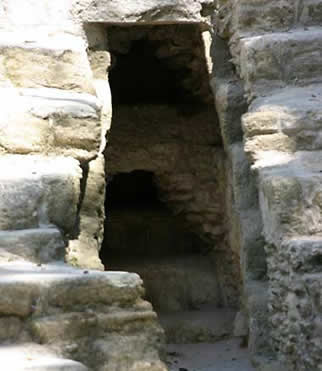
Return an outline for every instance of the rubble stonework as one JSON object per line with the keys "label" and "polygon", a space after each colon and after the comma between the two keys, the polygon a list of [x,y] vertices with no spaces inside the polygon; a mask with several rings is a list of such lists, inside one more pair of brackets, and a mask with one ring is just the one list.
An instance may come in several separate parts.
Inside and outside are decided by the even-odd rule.
{"label": "rubble stonework", "polygon": [[[225,197],[226,243],[240,260],[242,296],[239,318],[246,318],[249,335],[248,345],[258,369],[321,370],[321,207],[321,130],[322,74],[321,63],[322,27],[322,0],[273,0],[267,1],[241,0],[138,0],[85,0],[45,2],[37,0],[18,2],[3,0],[0,5],[0,95],[3,103],[0,115],[0,325],[0,351],[9,352],[22,370],[29,361],[35,371],[54,366],[58,370],[67,367],[72,370],[165,371],[166,367],[161,361],[163,332],[149,303],[143,300],[142,282],[136,273],[100,272],[103,268],[98,255],[103,235],[105,184],[104,150],[112,112],[107,70],[111,63],[102,24],[134,24],[195,23],[200,25],[200,31],[210,31],[212,36],[211,54],[213,65],[211,81],[223,145],[220,156],[225,157]],[[159,181],[166,188],[169,180],[164,178]]]}

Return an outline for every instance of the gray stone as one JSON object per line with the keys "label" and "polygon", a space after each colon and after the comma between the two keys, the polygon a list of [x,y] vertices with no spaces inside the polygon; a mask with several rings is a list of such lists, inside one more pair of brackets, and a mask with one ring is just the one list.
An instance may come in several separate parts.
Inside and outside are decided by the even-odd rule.
{"label": "gray stone", "polygon": [[25,260],[39,263],[48,262],[53,260],[62,259],[64,255],[64,249],[65,245],[60,232],[57,228],[39,228],[37,229],[18,230],[10,231],[0,231],[0,260],[4,262],[6,254],[8,254],[8,260]]}
{"label": "gray stone", "polygon": [[33,156],[7,155],[0,158],[0,167],[1,171],[0,178],[1,183],[0,204],[0,229],[7,230],[33,228],[55,224],[67,233],[71,232],[75,225],[79,191],[80,169],[76,160],[70,158],[56,157]]}

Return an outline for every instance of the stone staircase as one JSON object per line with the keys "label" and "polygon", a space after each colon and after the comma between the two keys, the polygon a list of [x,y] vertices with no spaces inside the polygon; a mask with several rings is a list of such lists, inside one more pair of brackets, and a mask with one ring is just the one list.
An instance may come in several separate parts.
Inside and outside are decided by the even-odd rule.
{"label": "stone staircase", "polygon": [[[163,332],[157,323],[156,316],[150,304],[141,299],[143,293],[142,282],[138,275],[124,272],[104,272],[75,268],[63,262],[65,245],[63,234],[72,233],[73,225],[78,210],[74,190],[79,189],[80,173],[76,161],[66,158],[46,158],[35,155],[26,156],[14,155],[1,156],[1,183],[2,191],[0,197],[1,218],[0,247],[0,323],[0,351],[3,370],[13,371],[24,370],[72,370],[143,369],[139,364],[143,362],[149,369],[162,370],[164,366],[159,362],[158,347],[162,345]],[[56,219],[61,228],[52,223]]]}
{"label": "stone staircase", "polygon": [[[290,2],[284,8],[280,2],[267,2],[264,18],[255,20],[254,14],[259,11],[257,5],[244,2],[237,11],[244,15],[242,19],[246,23],[247,14],[256,27],[240,29],[235,35],[236,43],[232,52],[241,76],[245,83],[245,88],[250,104],[248,111],[242,118],[244,134],[245,151],[252,164],[252,168],[258,179],[259,197],[268,263],[269,291],[268,307],[273,348],[278,350],[280,358],[291,370],[318,369],[321,365],[321,339],[318,331],[312,331],[319,321],[322,312],[316,304],[318,286],[321,279],[320,261],[321,223],[321,166],[322,70],[320,61],[322,54],[321,1],[307,1],[298,7]],[[278,24],[278,20],[284,20],[287,24]],[[288,18],[284,14],[294,14]],[[239,38],[237,48],[237,33]]]}
{"label": "stone staircase", "polygon": [[[250,343],[255,344],[256,334],[271,334],[273,340],[271,345],[285,364],[273,362],[271,367],[268,358],[254,357],[259,370],[269,369],[316,370],[321,367],[321,336],[315,328],[319,328],[321,310],[317,304],[319,283],[321,279],[320,260],[321,226],[321,166],[322,70],[321,66],[322,46],[322,4],[321,0],[303,1],[275,1],[257,2],[246,0],[244,1],[220,2],[217,27],[222,38],[229,39],[230,53],[237,72],[242,80],[249,105],[248,111],[242,118],[244,148],[257,182],[259,193],[259,203],[265,240],[269,282],[251,280],[245,283],[250,321]],[[235,109],[240,105],[235,97],[223,93],[238,83],[238,77],[228,70],[220,72],[216,82],[217,102],[230,102],[230,108]],[[251,310],[252,292],[264,292],[268,282],[268,291],[261,305],[264,319],[261,324],[257,312]],[[226,136],[225,141],[233,163],[238,163],[235,150],[239,138]],[[218,108],[221,124],[225,125],[228,115],[223,108]],[[255,345],[251,350],[258,355],[264,351]],[[241,231],[249,235],[249,228],[241,223]],[[235,182],[235,194],[239,195],[237,178]],[[246,249],[245,259],[246,263],[250,256]],[[246,274],[253,274],[246,265]],[[247,292],[247,287],[258,287]],[[265,327],[265,318],[270,320]],[[252,332],[252,321],[256,329]],[[240,208],[240,216],[245,212]],[[223,132],[228,131],[224,125]]]}
{"label": "stone staircase", "polygon": [[[28,32],[0,32],[0,96],[4,103],[0,116],[0,346],[1,371],[48,371],[167,370],[159,357],[164,335],[150,304],[142,299],[144,291],[139,275],[122,272],[105,272],[87,269],[86,261],[76,261],[75,244],[71,246],[70,240],[77,241],[79,235],[78,224],[82,223],[83,243],[89,249],[100,222],[98,215],[103,204],[102,199],[101,174],[95,179],[91,178],[93,163],[102,160],[98,154],[102,137],[101,122],[101,103],[95,95],[90,67],[83,40],[64,32]],[[70,251],[72,257],[69,261],[85,268],[82,269],[63,263]],[[96,249],[91,258],[98,256]],[[96,265],[89,261],[87,266]],[[85,228],[90,225],[90,232]],[[95,195],[91,200],[91,192]]]}

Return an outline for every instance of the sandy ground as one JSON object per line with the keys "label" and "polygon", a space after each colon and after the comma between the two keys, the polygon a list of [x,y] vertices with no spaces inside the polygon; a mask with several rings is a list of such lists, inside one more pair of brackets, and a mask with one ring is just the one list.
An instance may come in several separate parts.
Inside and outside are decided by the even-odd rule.
{"label": "sandy ground", "polygon": [[241,339],[230,339],[228,340],[220,341],[213,344],[206,343],[194,344],[168,344],[167,351],[168,362],[169,371],[255,371],[250,362],[248,356],[248,352],[246,348],[240,347]]}

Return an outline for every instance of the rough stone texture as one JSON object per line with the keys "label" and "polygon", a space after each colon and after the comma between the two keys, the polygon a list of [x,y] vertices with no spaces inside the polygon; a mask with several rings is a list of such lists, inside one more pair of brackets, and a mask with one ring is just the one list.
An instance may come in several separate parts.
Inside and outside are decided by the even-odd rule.
{"label": "rough stone texture", "polygon": [[[0,266],[1,281],[0,288],[2,300],[0,307],[0,318],[7,319],[6,333],[1,335],[2,340],[13,342],[20,338],[32,340],[37,343],[46,344],[49,348],[63,356],[81,361],[93,370],[103,370],[117,367],[124,371],[133,367],[138,361],[155,362],[161,370],[163,366],[158,360],[158,349],[155,344],[162,344],[163,333],[156,321],[156,315],[151,309],[151,305],[140,298],[143,291],[142,282],[138,275],[124,272],[113,272],[105,273],[97,271],[86,271],[69,267],[63,264],[37,265],[26,263],[7,263]],[[118,352],[113,355],[112,349],[104,348],[109,344],[114,344]],[[129,353],[127,359],[119,360],[122,352]],[[101,347],[99,358],[101,362],[97,362],[99,343]],[[27,320],[22,324],[18,318]],[[91,341],[95,333],[96,342]],[[133,342],[132,336],[136,337],[137,342]]]}
{"label": "rough stone texture", "polygon": [[22,154],[33,153],[50,153],[71,156],[81,159],[89,159],[97,153],[101,143],[100,110],[100,105],[95,96],[54,89],[43,88],[37,89],[24,89],[2,88],[0,94],[8,103],[1,112],[0,123],[0,148],[1,152]]}
{"label": "rough stone texture", "polygon": [[75,10],[84,22],[102,22],[106,23],[135,22],[149,23],[160,22],[167,23],[189,22],[204,23],[209,26],[211,25],[211,20],[214,10],[214,5],[213,1],[207,0],[178,0],[174,2],[171,0],[166,0],[161,2],[157,0],[149,0],[145,1],[141,0],[134,3],[123,0],[115,2],[111,0],[103,0],[95,2],[92,0],[83,0],[78,2]]}
{"label": "rough stone texture", "polygon": [[[1,360],[5,361],[3,354],[10,359],[9,365],[2,364],[3,369],[55,371],[116,370],[124,371],[167,370],[158,357],[164,334],[150,305],[141,299],[143,293],[142,282],[137,275],[125,273],[106,273],[73,269],[57,262],[64,254],[64,248],[72,238],[77,250],[78,263],[83,266],[101,268],[98,252],[102,234],[105,183],[103,158],[100,154],[105,146],[105,137],[111,114],[109,87],[104,71],[108,66],[108,56],[101,61],[100,54],[92,55],[91,62],[85,49],[90,42],[85,40],[83,26],[73,11],[74,2],[67,3],[58,1],[52,4],[31,0],[19,5],[4,0],[0,5],[1,50],[0,65],[1,98],[5,101],[0,118],[0,178],[1,194],[0,199],[1,293],[0,318]],[[35,347],[39,342],[46,343],[46,347]],[[7,343],[21,343],[19,347],[14,345],[7,347]]]}
{"label": "rough stone texture", "polygon": [[[222,202],[224,198],[224,158],[222,150],[211,145],[216,139],[216,132],[212,122],[214,113],[212,109],[189,116],[184,116],[169,106],[143,106],[129,106],[121,105],[114,110],[114,118],[116,125],[112,129],[110,136],[110,142],[107,152],[107,170],[110,174],[127,173],[138,169],[153,172],[162,198],[176,214],[180,214],[203,239],[218,253],[213,259],[218,261],[218,269],[222,270],[221,278],[223,290],[227,295],[226,305],[236,305],[238,301],[239,280],[238,263],[232,258],[225,241],[224,210]],[[195,123],[203,120],[203,125],[196,128]],[[127,148],[126,153],[122,148]]]}
{"label": "rough stone texture", "polygon": [[38,37],[31,38],[21,33],[5,33],[1,33],[0,46],[1,51],[0,68],[1,73],[0,81],[1,85],[17,87],[30,88],[48,87],[87,93],[94,93],[91,77],[91,71],[85,49],[85,44],[83,40],[72,36]]}
{"label": "rough stone texture", "polygon": [[0,261],[26,260],[38,263],[60,260],[64,255],[65,244],[62,238],[60,231],[56,228],[40,228],[20,230],[4,231],[0,231]]}
{"label": "rough stone texture", "polygon": [[[73,158],[81,160],[83,166],[103,151],[105,131],[108,127],[109,99],[103,100],[101,91],[109,89],[105,80],[93,76],[82,38],[87,34],[81,22],[201,22],[203,29],[212,27],[211,19],[216,8],[215,26],[217,34],[226,41],[222,50],[225,64],[230,58],[233,64],[214,80],[216,101],[227,158],[227,190],[214,198],[224,197],[230,205],[228,214],[231,220],[228,238],[235,255],[241,258],[245,294],[243,308],[249,317],[250,331],[250,348],[255,352],[268,345],[260,340],[272,336],[273,348],[294,371],[321,370],[320,297],[320,192],[320,124],[321,40],[322,0],[295,1],[291,0],[257,1],[253,0],[183,1],[140,1],[82,0],[77,2],[28,0],[22,4],[9,0],[3,0],[0,5],[1,50],[0,65],[0,81],[3,100],[10,103],[2,109],[0,124],[0,153],[24,154],[40,152],[44,159],[34,167],[29,165],[30,156],[0,156],[1,175],[0,226],[1,230],[34,229],[52,223],[63,229],[65,239],[74,229],[77,210],[81,225],[87,225],[84,212],[78,209],[79,193],[79,166]],[[16,262],[1,282],[3,297],[1,322],[9,325],[2,327],[1,339],[30,341],[43,336],[44,341],[49,338],[47,330],[52,331],[66,327],[78,342],[67,339],[57,347],[64,348],[71,358],[85,358],[90,368],[98,362],[101,370],[161,370],[165,367],[159,362],[155,344],[159,337],[150,309],[133,309],[134,313],[149,312],[143,322],[148,322],[148,334],[139,326],[122,322],[121,331],[117,320],[94,319],[83,310],[77,314],[60,312],[62,308],[42,303],[41,308],[50,308],[47,318],[37,317],[37,305],[34,301],[53,277],[40,285],[35,273],[19,274]],[[189,144],[189,153],[196,158],[188,165],[193,169],[206,165],[197,175],[208,172],[214,151],[205,152],[201,157],[198,146]],[[94,343],[84,340],[96,322],[117,330],[107,339],[103,336]],[[103,108],[102,116],[97,103],[79,102],[71,110],[65,93],[84,97],[84,93],[98,96]],[[239,117],[247,108],[243,99],[243,81],[250,109],[243,119],[245,149],[256,173],[250,172],[243,154],[242,134]],[[49,89],[61,94],[52,106],[52,97],[26,97],[26,91]],[[160,184],[166,190],[172,182],[186,186],[187,173],[175,178],[163,178]],[[261,225],[261,216],[267,245],[268,279],[266,283]],[[258,362],[259,370],[279,369],[279,362]],[[153,152],[157,157],[166,148],[164,143],[154,143]],[[245,190],[245,179],[251,179],[251,198]],[[17,317],[27,316],[31,329],[25,327]],[[61,160],[45,157],[48,153],[67,156]],[[48,113],[48,117],[30,112],[31,107]],[[179,158],[178,149],[172,145],[167,151]],[[73,368],[83,370],[86,366],[65,361]],[[213,237],[212,213],[207,231]],[[189,202],[182,200],[183,210],[187,215]],[[19,250],[20,241],[16,247],[24,258],[35,259]],[[258,206],[255,173],[261,202]],[[85,299],[82,305],[95,311]],[[130,356],[121,358],[120,348]],[[14,180],[10,175],[13,169],[18,176]],[[266,328],[267,318],[271,325],[271,333]],[[145,158],[144,148],[140,148],[139,155]],[[100,220],[90,214],[91,223]],[[266,285],[270,294],[265,303]],[[103,364],[108,349],[109,362]],[[31,172],[41,170],[41,177]],[[175,166],[173,159],[168,158],[170,165]],[[104,54],[104,63],[108,62],[108,55]],[[96,76],[95,62],[91,65]],[[2,235],[2,242],[10,237]],[[185,187],[183,195],[190,194]],[[99,227],[90,233],[99,233]],[[55,313],[60,321],[53,320]],[[129,306],[136,307],[130,299]],[[118,330],[124,337],[117,337]],[[132,158],[139,163],[139,157]]]}
{"label": "rough stone texture", "polygon": [[70,240],[66,254],[66,261],[73,265],[91,269],[103,269],[103,265],[99,259],[98,254],[103,240],[105,211],[104,209],[105,191],[105,163],[104,158],[101,154],[98,158],[90,162],[87,167],[83,167],[83,185],[82,196],[79,207],[79,216],[78,237],[74,240]]}
{"label": "rough stone texture", "polygon": [[0,218],[0,229],[5,230],[36,228],[53,224],[61,228],[66,233],[71,233],[75,227],[77,207],[79,195],[79,190],[80,170],[78,162],[74,159],[59,157],[49,157],[32,155],[28,156],[14,155],[4,155],[0,157],[0,164],[1,172],[0,176],[1,186],[0,207],[1,211]]}
{"label": "rough stone texture", "polygon": [[[250,106],[249,111],[243,118],[245,149],[257,176],[260,196],[260,209],[263,220],[264,237],[268,243],[266,249],[268,268],[268,301],[265,307],[270,309],[262,320],[269,323],[272,337],[272,347],[284,363],[259,360],[255,362],[259,369],[317,370],[321,368],[319,344],[322,340],[311,330],[321,314],[312,303],[316,303],[313,292],[317,276],[315,272],[319,259],[312,258],[312,265],[304,263],[313,252],[314,241],[320,237],[320,213],[319,204],[320,182],[320,142],[320,90],[321,70],[319,61],[321,44],[321,1],[276,1],[262,2],[246,1],[218,1],[218,33],[227,40],[236,70],[245,82],[245,88]],[[300,271],[302,264],[306,266],[307,272]],[[301,262],[297,267],[292,266],[294,261]]]}
{"label": "rough stone texture", "polygon": [[[321,82],[321,66],[319,62],[321,51],[321,43],[320,41],[322,36],[320,28],[311,27],[304,30],[295,30],[284,33],[276,33],[242,39],[240,46],[241,50],[240,55],[241,59],[239,63],[241,71],[241,76],[245,81],[246,90],[253,96],[258,96],[272,89],[278,89],[287,86],[288,84],[298,86]],[[291,59],[293,63],[288,63]]]}

